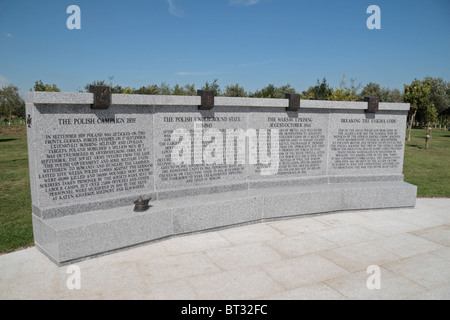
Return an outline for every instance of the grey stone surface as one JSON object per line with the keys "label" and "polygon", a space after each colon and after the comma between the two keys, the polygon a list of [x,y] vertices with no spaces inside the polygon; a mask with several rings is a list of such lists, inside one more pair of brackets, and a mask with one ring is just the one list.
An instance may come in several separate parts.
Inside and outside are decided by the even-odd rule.
{"label": "grey stone surface", "polygon": [[334,189],[319,187],[313,188],[309,187],[305,187],[300,189],[303,192],[295,192],[294,188],[280,188],[276,194],[266,196],[264,201],[265,205],[264,214],[264,219],[278,218],[301,215],[335,211],[342,207],[342,191],[338,189]]}
{"label": "grey stone surface", "polygon": [[45,253],[50,259],[56,263],[61,262],[59,255],[59,240],[58,236],[57,231],[46,224],[45,221],[36,216],[37,215],[32,214],[33,231],[34,237],[35,246]]}
{"label": "grey stone surface", "polygon": [[[177,106],[197,106],[201,104],[201,100],[199,96],[176,96],[152,95],[112,94],[112,105],[154,105]],[[53,92],[25,92],[25,99],[27,103],[42,104],[93,104],[93,93]],[[289,104],[287,99],[238,98],[222,97],[215,97],[215,106],[233,106],[281,108],[287,108]],[[301,100],[301,108],[318,109],[323,109],[366,110],[368,106],[366,102],[352,102],[309,100]],[[408,111],[410,107],[408,103],[386,103],[380,102],[379,107],[379,111]]]}
{"label": "grey stone surface", "polygon": [[222,201],[218,201],[211,204],[199,204],[196,206],[181,208],[176,210],[173,217],[174,229],[174,234],[180,234],[211,229],[230,226],[245,223],[259,221],[262,219],[262,213],[264,209],[263,201],[259,199],[246,198],[242,199],[229,197],[229,199]]}
{"label": "grey stone surface", "polygon": [[132,193],[132,196],[129,195],[125,197],[111,198],[105,198],[99,201],[93,200],[86,203],[81,203],[64,206],[64,205],[52,207],[47,207],[43,209],[33,205],[33,213],[37,216],[42,218],[49,219],[70,215],[86,212],[110,209],[121,207],[134,207],[134,203],[140,196],[144,199],[150,199],[157,200],[157,194],[153,192],[151,193],[145,193],[139,192],[137,193]]}
{"label": "grey stone surface", "polygon": [[328,120],[329,114],[324,110],[315,110],[301,109],[297,112],[288,112],[284,110],[268,108],[252,108],[250,111],[248,128],[258,130],[258,156],[257,161],[249,162],[249,180],[267,180],[275,178],[317,176],[326,174],[327,160],[326,155],[328,135]]}
{"label": "grey stone surface", "polygon": [[142,107],[128,106],[125,111],[121,106],[114,106],[106,110],[92,110],[86,105],[36,105],[32,110],[32,126],[28,129],[30,156],[30,170],[33,205],[40,210],[34,214],[50,218],[58,216],[121,206],[142,196],[146,197],[154,195],[153,166],[153,125],[153,114],[150,110],[144,111]]}
{"label": "grey stone surface", "polygon": [[154,105],[175,106],[196,106],[200,105],[201,101],[200,97],[194,96],[180,96],[148,95],[134,95],[112,94],[112,105],[135,105],[150,106]]}
{"label": "grey stone surface", "polygon": [[332,101],[309,100],[308,100],[302,100],[301,103],[301,108],[320,109],[334,109],[357,110],[364,110],[368,108],[368,106],[367,102],[354,102]]}
{"label": "grey stone surface", "polygon": [[362,111],[345,111],[340,110],[336,111],[330,111],[329,134],[328,168],[327,174],[331,176],[336,175],[384,175],[388,174],[397,175],[402,174],[403,166],[404,146],[406,127],[406,113],[400,111],[390,112],[384,111],[373,114],[367,114]]}
{"label": "grey stone surface", "polygon": [[[70,290],[66,283],[74,273],[67,273],[69,267],[58,267],[34,247],[0,255],[0,299],[78,300],[123,299],[255,299],[267,300],[276,299],[404,299],[408,300],[427,299],[450,299],[450,247],[436,243],[438,239],[445,240],[444,226],[450,226],[450,199],[418,199],[416,208],[354,211],[273,221],[199,234],[181,236],[169,240],[156,242],[74,263],[81,271],[81,290]],[[369,290],[366,285],[368,278],[372,275],[366,272],[369,265],[381,266],[381,290]],[[399,222],[415,216],[424,218],[416,231],[425,231],[413,236],[410,228],[402,228]],[[368,241],[362,230],[378,233],[384,226],[393,226],[388,234],[380,233],[381,238]],[[441,229],[425,230],[438,219]],[[338,267],[346,271],[336,275]],[[226,272],[219,265],[233,269]],[[227,257],[238,264],[228,263]],[[429,238],[432,232],[439,237]],[[267,250],[268,246],[277,252]]]}
{"label": "grey stone surface", "polygon": [[344,200],[343,207],[347,209],[363,209],[384,208],[407,207],[415,207],[417,192],[417,187],[403,182],[395,182],[389,183],[385,182],[383,183],[356,183],[349,185],[349,188],[343,188],[343,198]]}
{"label": "grey stone surface", "polygon": [[232,183],[230,184],[221,184],[216,186],[202,187],[196,187],[188,189],[178,189],[168,190],[162,191],[157,193],[157,200],[163,200],[177,198],[181,198],[191,196],[206,195],[211,194],[209,195],[226,192],[241,191],[245,191],[249,188],[247,183]]}
{"label": "grey stone surface", "polygon": [[[188,189],[195,186],[200,187],[213,186],[246,180],[246,170],[245,159],[240,163],[238,157],[238,148],[235,144],[235,139],[228,139],[228,131],[232,132],[247,131],[247,108],[230,108],[218,107],[210,111],[200,111],[195,107],[163,107],[157,106],[154,122],[155,156],[155,182],[157,191],[163,191],[176,188],[178,190]],[[232,143],[229,148],[228,140]]]}
{"label": "grey stone surface", "polygon": [[363,183],[341,184],[301,187],[282,188],[270,189],[270,192],[265,192],[264,207],[264,218],[276,218],[300,215],[338,211],[353,209],[387,208],[400,207],[414,207],[416,199],[417,187],[411,185],[403,182],[383,182],[381,183]]}
{"label": "grey stone surface", "polygon": [[406,103],[390,103],[380,102],[379,105],[379,110],[382,111],[409,111],[410,109],[410,104]]}
{"label": "grey stone surface", "polygon": [[44,249],[46,254],[54,261],[63,263],[100,254],[166,237],[173,234],[172,225],[172,212],[168,210],[157,211],[158,208],[154,209],[151,214],[133,212],[133,207],[91,212],[70,216],[43,220],[33,216],[34,220],[39,229],[39,235],[35,240],[37,246]]}
{"label": "grey stone surface", "polygon": [[404,181],[404,176],[401,174],[397,175],[369,175],[347,176],[332,176],[328,177],[328,182],[331,183],[344,183],[365,182],[374,182],[391,181],[389,182],[398,181]]}
{"label": "grey stone surface", "polygon": [[306,186],[308,186],[328,184],[328,178],[325,176],[320,176],[318,177],[314,177],[292,178],[285,178],[283,179],[275,178],[263,180],[252,181],[248,183],[249,189],[277,188],[282,187]]}
{"label": "grey stone surface", "polygon": [[[34,146],[34,142],[35,136],[31,129],[30,130],[30,125],[27,125],[27,136],[28,156],[29,162],[28,160],[30,179],[30,189],[31,193],[33,210],[37,207],[40,211],[40,208],[36,199],[38,199],[38,186],[37,179],[38,179],[36,167],[36,161],[33,160],[38,156],[36,154],[38,150]],[[34,105],[30,103],[26,103],[26,114],[31,117],[34,118],[35,109]],[[34,124],[32,122],[31,126]]]}
{"label": "grey stone surface", "polygon": [[[57,263],[63,263],[182,234],[287,217],[346,210],[404,207],[414,207],[417,188],[403,182],[402,174],[407,104],[380,104],[380,112],[367,115],[367,102],[302,101],[299,112],[285,111],[289,104],[288,99],[264,99],[216,97],[214,109],[206,111],[197,110],[201,102],[201,97],[126,95],[112,95],[112,105],[106,110],[92,110],[93,94],[32,92],[26,94],[26,111],[31,119],[28,134],[30,177],[34,229],[37,246]],[[134,201],[139,197],[152,198],[152,207],[145,213],[133,213]]]}
{"label": "grey stone surface", "polygon": [[25,99],[26,103],[35,104],[57,104],[74,105],[93,104],[94,101],[94,97],[92,93],[77,93],[65,92],[61,93],[49,92],[25,92]]}
{"label": "grey stone surface", "polygon": [[287,99],[278,99],[256,98],[241,98],[219,97],[215,97],[215,106],[229,106],[233,107],[237,105],[245,107],[259,107],[280,108],[288,108],[289,104]]}
{"label": "grey stone surface", "polygon": [[141,213],[132,212],[132,207],[126,207],[85,213],[52,219],[43,220],[33,215],[36,245],[40,248],[55,262],[64,263],[132,246],[138,244],[182,234],[202,231],[280,218],[353,209],[396,207],[411,207],[415,206],[416,187],[403,183],[372,183],[369,189],[365,184],[345,184],[323,187],[299,187],[264,189],[254,190],[245,195],[241,191],[212,195],[203,195],[175,200],[163,200],[152,203],[152,207],[147,212]]}
{"label": "grey stone surface", "polygon": [[[157,105],[178,106],[182,105],[187,106],[195,106],[200,105],[200,97],[183,96],[145,95],[134,95],[112,94],[112,105],[133,105],[150,106]],[[26,103],[43,104],[45,105],[50,104],[58,105],[62,104],[67,105],[88,105],[93,104],[94,98],[92,93],[75,93],[65,92],[61,93],[49,92],[26,92],[25,97]]]}

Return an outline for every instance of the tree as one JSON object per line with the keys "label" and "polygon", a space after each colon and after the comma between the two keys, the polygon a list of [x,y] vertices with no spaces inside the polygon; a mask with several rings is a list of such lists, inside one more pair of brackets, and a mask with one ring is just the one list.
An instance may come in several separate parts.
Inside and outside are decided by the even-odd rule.
{"label": "tree", "polygon": [[0,90],[0,117],[11,120],[12,114],[22,118],[25,118],[25,103],[18,93],[18,87],[11,85],[4,87]]}
{"label": "tree", "polygon": [[328,84],[326,78],[324,77],[321,83],[318,79],[317,82],[315,86],[311,86],[308,90],[302,92],[301,97],[302,99],[307,100],[329,100],[332,95],[333,91]]}
{"label": "tree", "polygon": [[285,95],[286,93],[297,94],[297,91],[289,84],[285,84],[287,85],[283,85],[277,89],[276,97],[277,96],[280,98],[285,98]]}
{"label": "tree", "polygon": [[424,114],[425,123],[428,124],[432,124],[437,121],[438,115],[437,109],[436,108],[432,102],[431,104],[426,107]]}
{"label": "tree", "polygon": [[358,96],[354,94],[349,90],[348,89],[344,89],[336,88],[337,89],[333,90],[330,96],[327,100],[338,101],[356,101],[358,100]]}
{"label": "tree", "polygon": [[202,90],[209,91],[213,91],[215,96],[219,96],[221,95],[221,91],[220,87],[217,82],[218,82],[218,79],[214,79],[214,81],[210,84],[209,84],[208,80],[202,88]]}
{"label": "tree", "polygon": [[146,85],[148,86],[143,86],[140,88],[136,90],[134,90],[134,94],[141,94],[152,95],[156,95],[160,94],[160,90],[158,86],[156,85]]}
{"label": "tree", "polygon": [[381,88],[379,84],[372,82],[370,82],[362,89],[359,100],[363,101],[364,99],[364,97],[377,97],[381,100],[379,101],[383,101],[382,92]]}
{"label": "tree", "polygon": [[163,95],[171,95],[172,93],[172,91],[169,85],[164,82],[162,82],[160,86],[160,94]]}
{"label": "tree", "polygon": [[186,95],[186,91],[178,84],[176,84],[172,90],[172,95],[184,96]]}
{"label": "tree", "polygon": [[252,97],[261,98],[275,98],[276,87],[272,84],[267,85],[267,86],[260,90],[258,90],[252,94]]}
{"label": "tree", "polygon": [[184,88],[185,88],[186,94],[186,95],[191,96],[196,96],[197,94],[195,87],[195,85],[193,84],[186,84]]}
{"label": "tree", "polygon": [[361,81],[360,83],[356,83],[356,78],[350,78],[350,85],[347,84],[347,79],[345,73],[339,83],[339,89],[343,91],[347,91],[353,96],[357,97],[358,95],[358,93],[362,86]]}
{"label": "tree", "polygon": [[345,73],[339,83],[339,87],[331,88],[324,76],[321,83],[318,79],[315,86],[311,86],[308,90],[302,92],[301,98],[305,100],[321,100],[344,101],[357,101],[360,97],[358,93],[361,87],[361,83],[356,83],[356,78],[350,78],[350,84],[347,83],[347,79]]}
{"label": "tree", "polygon": [[33,89],[35,90],[33,91],[39,91],[56,92],[60,92],[60,89],[54,84],[51,85],[42,83],[42,80],[37,80],[39,81],[36,81]]}
{"label": "tree", "polygon": [[108,76],[109,84],[104,80],[97,80],[87,84],[84,87],[84,92],[89,92],[90,88],[90,86],[109,86],[112,94],[122,94],[129,87],[123,87],[120,85],[114,85],[113,82],[114,76]]}
{"label": "tree", "polygon": [[288,84],[287,84],[277,88],[274,84],[269,84],[269,85],[260,90],[258,90],[250,95],[251,97],[262,98],[273,98],[284,99],[286,93],[297,93],[295,89],[290,86],[292,85]]}
{"label": "tree", "polygon": [[361,83],[357,84],[356,83],[356,78],[351,78],[350,81],[350,86],[347,85],[347,81],[345,73],[339,83],[339,88],[332,89],[331,94],[328,99],[328,100],[337,101],[357,101],[359,96],[358,95],[358,91],[359,91],[361,87]]}
{"label": "tree", "polygon": [[118,85],[111,86],[113,85],[111,84],[110,86],[112,95],[113,94],[122,94],[127,93],[125,94],[130,94],[134,91],[132,89],[128,87],[124,88],[122,86]]}
{"label": "tree", "polygon": [[248,96],[243,87],[239,86],[239,84],[233,84],[235,85],[230,85],[226,86],[224,96],[229,97],[246,97]]}
{"label": "tree", "polygon": [[197,93],[195,89],[195,85],[193,84],[187,84],[183,87],[182,87],[178,84],[176,84],[172,90],[171,93],[172,95],[187,96],[193,96],[197,95]]}
{"label": "tree", "polygon": [[85,92],[89,92],[91,84],[93,86],[107,86],[106,81],[104,80],[97,80],[95,81],[94,81],[85,85],[84,88]]}
{"label": "tree", "polygon": [[364,100],[364,97],[370,96],[374,96],[379,98],[381,102],[403,102],[403,96],[399,89],[395,88],[395,89],[386,88],[386,87],[381,88],[379,84],[371,82],[364,87],[359,96],[359,100],[362,101]]}
{"label": "tree", "polygon": [[434,105],[438,113],[440,113],[447,108],[450,107],[450,82],[445,82],[442,78],[438,78],[426,77],[424,81],[429,81],[431,87],[429,99]]}
{"label": "tree", "polygon": [[434,106],[430,100],[431,87],[431,83],[429,79],[422,81],[416,79],[409,85],[404,85],[404,101],[411,104],[411,108],[409,114],[410,119],[409,124],[408,141],[411,141],[411,135],[412,125],[417,116],[418,121],[427,121],[433,118],[434,111],[433,110]]}
{"label": "tree", "polygon": [[122,90],[124,91],[120,93],[124,94],[133,94],[133,90],[129,87],[128,87],[124,90]]}
{"label": "tree", "polygon": [[388,88],[389,92],[388,90],[387,96],[385,102],[399,102],[397,103],[403,102],[403,95],[399,89],[398,88],[390,89]]}

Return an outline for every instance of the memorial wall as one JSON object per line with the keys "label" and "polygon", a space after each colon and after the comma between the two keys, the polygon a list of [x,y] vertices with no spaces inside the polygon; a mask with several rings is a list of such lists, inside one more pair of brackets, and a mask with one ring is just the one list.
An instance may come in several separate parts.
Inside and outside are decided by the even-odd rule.
{"label": "memorial wall", "polygon": [[[95,98],[93,93],[61,93],[27,92],[28,140],[35,240],[38,247],[58,264],[170,236],[274,218],[352,209],[373,209],[387,207],[410,207],[415,205],[416,188],[403,182],[403,162],[406,121],[409,104],[388,103],[368,102],[299,101],[292,107],[291,99],[261,99],[213,97],[205,109],[203,97],[112,95],[110,103],[100,109],[95,108]],[[150,199],[150,208],[144,212],[133,212],[135,202],[139,199]],[[278,206],[271,205],[271,201],[284,202]],[[111,232],[119,233],[115,240]]]}

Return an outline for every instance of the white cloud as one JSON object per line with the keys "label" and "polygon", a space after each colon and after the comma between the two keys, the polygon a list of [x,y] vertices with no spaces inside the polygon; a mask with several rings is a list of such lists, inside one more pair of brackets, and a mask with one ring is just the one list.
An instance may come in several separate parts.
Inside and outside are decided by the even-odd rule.
{"label": "white cloud", "polygon": [[178,17],[182,17],[184,16],[184,12],[181,9],[177,8],[174,2],[174,0],[165,0],[167,1],[169,5],[169,10],[168,8],[169,13],[173,15]]}
{"label": "white cloud", "polygon": [[7,37],[12,38],[14,38],[12,34],[8,33],[3,34]]}
{"label": "white cloud", "polygon": [[228,2],[232,5],[237,5],[248,6],[255,5],[265,0],[231,0]]}

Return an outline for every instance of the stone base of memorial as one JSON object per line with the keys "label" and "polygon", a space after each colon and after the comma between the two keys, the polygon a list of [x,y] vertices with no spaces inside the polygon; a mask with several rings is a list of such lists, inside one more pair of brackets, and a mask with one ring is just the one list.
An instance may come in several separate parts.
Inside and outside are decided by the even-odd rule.
{"label": "stone base of memorial", "polygon": [[[154,241],[185,234],[275,219],[348,210],[415,207],[417,188],[403,181],[403,158],[408,104],[380,103],[375,113],[367,112],[368,102],[302,101],[298,111],[287,111],[289,99],[260,99],[215,97],[213,109],[201,110],[202,97],[126,95],[112,95],[110,107],[103,109],[93,109],[94,95],[90,93],[58,93],[32,92],[26,94],[28,126],[28,142],[33,212],[33,227],[36,246],[52,260],[60,265]],[[136,200],[151,199],[148,210],[135,212]]]}

